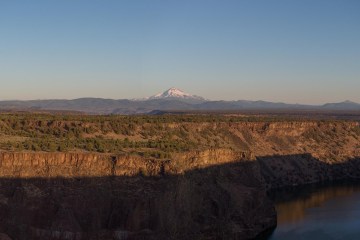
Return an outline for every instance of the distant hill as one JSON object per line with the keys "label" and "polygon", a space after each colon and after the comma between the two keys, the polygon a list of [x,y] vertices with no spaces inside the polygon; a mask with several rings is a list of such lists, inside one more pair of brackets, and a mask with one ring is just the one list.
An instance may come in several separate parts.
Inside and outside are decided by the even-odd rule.
{"label": "distant hill", "polygon": [[143,99],[118,99],[120,100],[97,98],[82,98],[71,100],[41,100],[19,101],[0,101],[0,110],[15,110],[38,111],[72,111],[93,114],[145,114],[157,111],[200,111],[253,110],[267,110],[276,109],[299,110],[360,110],[360,104],[354,102],[348,101],[337,103],[329,103],[322,105],[310,105],[292,104],[262,101],[249,101],[245,100],[231,101],[211,101],[199,96],[187,93],[175,88],[170,88],[162,93]]}
{"label": "distant hill", "polygon": [[322,108],[326,109],[339,110],[349,110],[360,109],[360,104],[354,102],[348,101],[343,101],[345,102],[335,103],[328,103],[323,105]]}

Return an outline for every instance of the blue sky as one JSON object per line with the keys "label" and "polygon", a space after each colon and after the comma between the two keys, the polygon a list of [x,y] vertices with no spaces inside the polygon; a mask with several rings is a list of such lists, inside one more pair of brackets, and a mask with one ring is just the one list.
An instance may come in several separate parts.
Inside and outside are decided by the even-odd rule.
{"label": "blue sky", "polygon": [[112,0],[39,0],[29,1],[5,0],[0,2],[0,99],[32,99],[89,97],[124,98],[133,98],[149,96],[171,87],[177,87],[185,91],[211,99],[235,99],[262,100],[318,104],[319,103],[349,100],[360,102],[360,1],[356,0],[233,0],[216,1],[210,0],[173,1],[169,0]]}

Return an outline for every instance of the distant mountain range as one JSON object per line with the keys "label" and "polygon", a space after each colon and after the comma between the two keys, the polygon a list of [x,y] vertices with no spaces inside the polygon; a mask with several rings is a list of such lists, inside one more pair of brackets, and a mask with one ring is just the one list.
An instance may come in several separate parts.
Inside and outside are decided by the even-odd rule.
{"label": "distant mountain range", "polygon": [[322,105],[313,105],[291,104],[262,101],[248,101],[244,100],[232,101],[213,101],[194,95],[186,93],[176,88],[171,88],[163,92],[145,99],[122,99],[118,100],[98,98],[82,98],[71,100],[41,100],[19,101],[0,101],[0,110],[48,111],[74,111],[92,114],[144,114],[151,113],[155,111],[218,111],[255,110],[277,110],[281,109],[286,110],[360,110],[360,104],[355,102],[347,101],[336,103],[329,103]]}

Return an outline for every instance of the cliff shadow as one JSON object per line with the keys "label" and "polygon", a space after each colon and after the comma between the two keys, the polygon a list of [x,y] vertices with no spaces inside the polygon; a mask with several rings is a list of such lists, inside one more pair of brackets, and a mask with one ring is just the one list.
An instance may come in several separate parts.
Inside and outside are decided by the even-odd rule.
{"label": "cliff shadow", "polygon": [[248,239],[255,238],[258,233],[275,226],[276,218],[274,207],[267,197],[262,182],[258,166],[255,161],[241,161],[187,171],[182,174],[166,174],[162,168],[157,176],[146,176],[141,172],[132,176],[122,176],[55,178],[0,178],[0,232],[6,234],[11,240],[35,239],[60,240],[105,239]]}
{"label": "cliff shadow", "polygon": [[[0,233],[4,233],[12,240],[35,239],[66,240],[155,239],[251,239],[264,237],[266,232],[276,226],[276,213],[273,203],[267,196],[266,190],[312,183],[358,178],[360,174],[360,159],[356,158],[332,164],[321,161],[308,154],[278,155],[259,157],[255,160],[249,161],[241,160],[229,163],[188,170],[180,174],[170,174],[167,167],[161,165],[156,172],[149,176],[139,168],[137,173],[127,176],[116,176],[113,168],[109,176],[85,177],[0,178]],[[6,238],[0,234],[0,240]]]}
{"label": "cliff shadow", "polygon": [[268,189],[274,189],[286,187],[299,186],[297,185],[311,184],[324,182],[337,181],[344,179],[360,179],[360,158],[353,158],[340,161],[326,162],[320,160],[314,157],[311,154],[307,153],[305,154],[283,155],[276,155],[257,157],[257,161],[259,164],[261,170],[261,174],[263,177]]}

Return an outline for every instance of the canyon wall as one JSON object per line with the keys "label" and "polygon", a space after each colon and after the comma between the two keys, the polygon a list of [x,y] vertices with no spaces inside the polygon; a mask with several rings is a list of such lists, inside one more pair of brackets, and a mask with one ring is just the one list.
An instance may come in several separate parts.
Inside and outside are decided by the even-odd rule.
{"label": "canyon wall", "polygon": [[[360,141],[355,129],[359,126],[356,122],[276,122],[274,123],[239,123],[211,124],[215,131],[226,128],[234,145],[228,148],[221,148],[175,153],[168,159],[145,158],[138,155],[126,154],[104,154],[79,152],[65,153],[25,152],[0,152],[0,233],[0,239],[46,239],[68,240],[97,239],[251,239],[276,226],[276,214],[273,205],[266,195],[266,190],[283,187],[323,181],[360,177],[359,149]],[[189,131],[198,132],[208,124],[188,125]]]}
{"label": "canyon wall", "polygon": [[221,238],[238,239],[255,237],[259,233],[276,224],[275,212],[263,188],[259,169],[251,153],[218,149],[177,155],[177,160],[163,160],[145,159],[139,156],[77,153],[18,153],[4,152],[0,153],[0,231],[14,239],[181,239]]}

